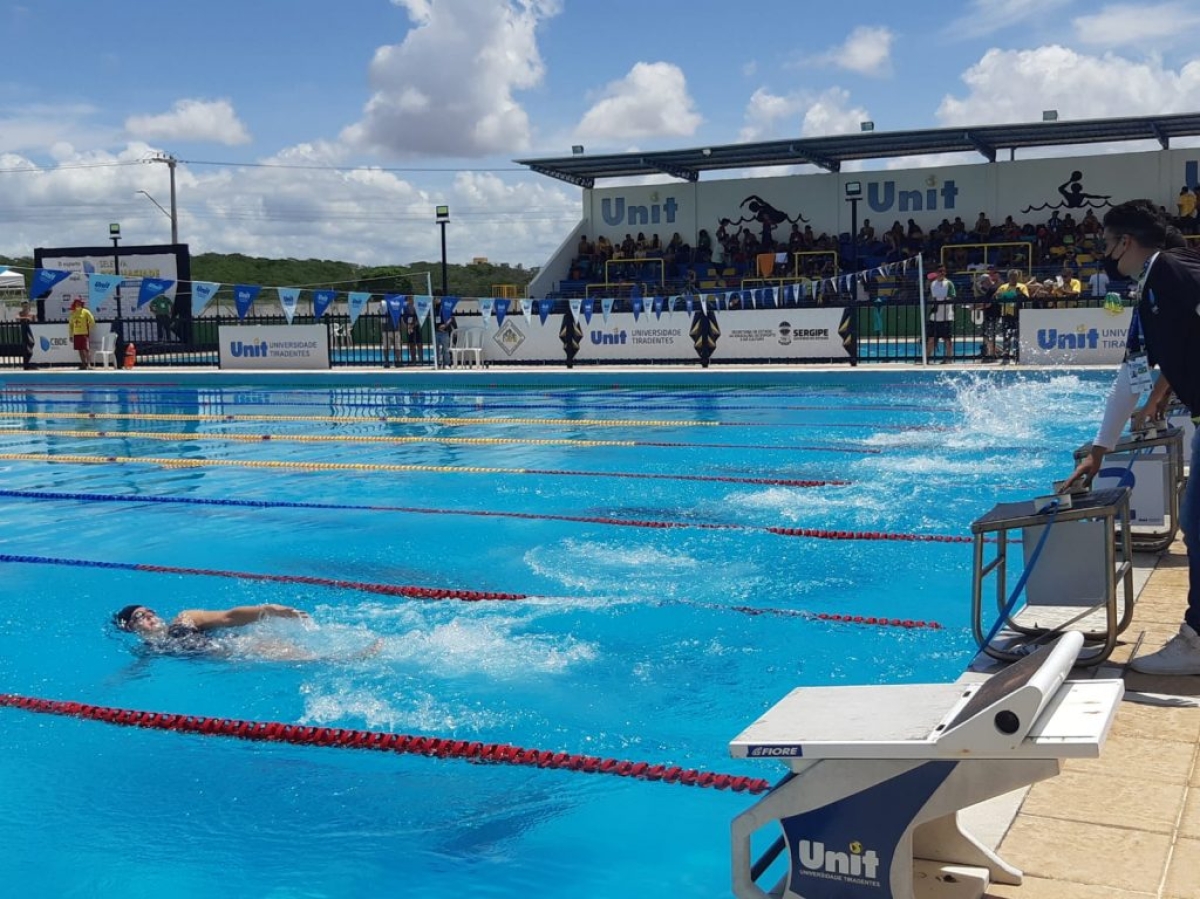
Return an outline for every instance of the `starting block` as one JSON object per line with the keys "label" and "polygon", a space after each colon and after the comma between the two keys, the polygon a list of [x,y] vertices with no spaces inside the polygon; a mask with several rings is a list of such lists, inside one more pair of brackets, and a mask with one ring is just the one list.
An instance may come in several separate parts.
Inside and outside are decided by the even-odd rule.
{"label": "starting block", "polygon": [[[1063,758],[1097,758],[1124,692],[1122,680],[1066,680],[1085,641],[1079,632],[1069,632],[981,684],[902,685],[795,689],[729,744],[733,757],[768,759],[786,764],[791,771],[768,795],[732,822],[733,890],[742,899],[981,899],[991,882],[1020,884],[1022,874],[961,828],[958,810],[1060,774]],[[770,824],[782,829],[782,835],[756,859],[752,858],[751,837]],[[769,890],[756,882],[785,863],[787,869]]]}
{"label": "starting block", "polygon": [[[1184,430],[1164,424],[1123,436],[1112,450],[1104,456],[1102,468],[1092,483],[1094,489],[1127,485],[1132,488],[1130,524],[1133,547],[1136,551],[1158,552],[1171,545],[1178,529],[1181,499],[1184,483]],[[1077,464],[1090,454],[1093,445],[1089,443],[1077,449],[1074,455]]]}
{"label": "starting block", "polygon": [[[1090,666],[1106,660],[1133,616],[1134,598],[1130,505],[1131,488],[1125,487],[1068,494],[1052,516],[1039,500],[999,504],[970,525],[974,538],[971,627],[978,646],[991,657],[1006,661],[1016,661],[1049,638],[1066,631],[1079,631],[1088,647],[1077,663]],[[1019,530],[1025,576],[1024,603],[1004,614],[1010,598],[1008,583],[1011,532]],[[997,613],[1004,619],[996,639],[989,642],[984,624],[983,595],[987,579],[993,578]],[[1033,555],[1047,527],[1051,527],[1035,565]],[[986,558],[988,540],[994,541],[994,557]]]}

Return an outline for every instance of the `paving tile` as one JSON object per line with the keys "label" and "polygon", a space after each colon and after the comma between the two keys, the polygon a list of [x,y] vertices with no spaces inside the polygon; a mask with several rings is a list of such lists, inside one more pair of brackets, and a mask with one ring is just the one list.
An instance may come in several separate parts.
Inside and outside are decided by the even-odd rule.
{"label": "paving tile", "polygon": [[1096,886],[1025,876],[1021,886],[991,885],[983,899],[1141,899],[1158,896],[1156,892],[1138,892],[1115,889],[1110,886]]}
{"label": "paving tile", "polygon": [[1092,823],[1084,823],[1022,815],[1017,819],[1000,848],[1000,856],[1024,871],[1027,876],[1051,880],[1133,892],[1155,892],[1166,865],[1171,843],[1170,835]]}
{"label": "paving tile", "polygon": [[1168,869],[1163,895],[1164,899],[1200,899],[1200,840],[1192,839],[1180,839],[1176,845]]}
{"label": "paving tile", "polygon": [[1098,759],[1070,759],[1065,762],[1065,770],[1100,777],[1106,777],[1118,782],[1131,775],[1144,780],[1186,785],[1192,770],[1195,747],[1189,744],[1121,734],[1109,736]]}
{"label": "paving tile", "polygon": [[1191,789],[1187,794],[1184,811],[1179,828],[1179,836],[1200,839],[1200,790]]}
{"label": "paving tile", "polygon": [[1200,708],[1172,708],[1130,701],[1126,701],[1121,704],[1109,736],[1131,736],[1188,743],[1190,745],[1200,741]]}
{"label": "paving tile", "polygon": [[1116,779],[1066,770],[1057,777],[1035,784],[1021,807],[1021,813],[1039,817],[1074,821],[1086,824],[1102,821],[1119,822],[1120,826],[1170,835],[1173,831],[1183,802],[1183,791],[1180,784],[1140,779],[1134,776],[1137,765],[1133,765],[1128,778]]}

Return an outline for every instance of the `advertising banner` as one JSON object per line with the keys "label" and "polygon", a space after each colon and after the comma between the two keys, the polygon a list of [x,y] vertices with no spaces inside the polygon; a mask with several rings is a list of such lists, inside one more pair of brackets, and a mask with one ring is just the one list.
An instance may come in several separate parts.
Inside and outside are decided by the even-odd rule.
{"label": "advertising banner", "polygon": [[[173,282],[164,293],[174,302],[180,282],[190,279],[190,263],[186,245],[119,247],[121,284],[100,303],[88,305],[96,319],[113,319],[117,317],[118,301],[123,318],[152,318],[147,304],[138,305],[142,278],[152,278]],[[81,247],[77,248],[35,248],[35,260],[38,268],[70,272],[70,276],[51,287],[45,299],[41,316],[44,321],[61,321],[66,319],[72,302],[78,298],[89,299],[89,275],[113,275],[115,266],[113,247]]]}
{"label": "advertising banner", "polygon": [[1114,313],[1102,308],[1080,308],[1076,309],[1021,309],[1019,315],[1020,347],[1020,362],[1028,364],[1116,364],[1123,361],[1127,335],[1132,315],[1132,309],[1121,309]]}
{"label": "advertising banner", "polygon": [[[73,347],[66,323],[61,322],[52,324],[38,323],[30,325],[34,338],[34,346],[31,361],[34,365],[79,364],[79,356]],[[99,349],[104,336],[112,330],[108,322],[95,322],[90,335],[90,345],[92,349]]]}
{"label": "advertising banner", "polygon": [[267,326],[221,325],[218,332],[219,364],[222,369],[268,370],[301,369],[323,370],[330,368],[328,334],[325,325],[290,325]]}
{"label": "advertising banner", "polygon": [[[715,360],[779,361],[813,359],[850,359],[849,344],[844,335],[848,317],[842,308],[811,309],[712,311],[719,331],[711,357]],[[589,324],[578,318],[574,324],[582,330],[576,361],[612,362],[629,361],[693,362],[699,358],[692,326],[702,314],[697,302],[691,315],[682,309],[656,317],[643,315],[637,318],[630,312],[613,312],[606,323],[596,315]],[[558,362],[567,359],[563,341],[571,341],[570,327],[564,314],[552,314],[542,323],[538,318],[529,323],[519,316],[507,316],[501,326],[492,319],[483,332],[483,355],[485,360],[506,363]],[[704,335],[712,341],[711,328]]]}

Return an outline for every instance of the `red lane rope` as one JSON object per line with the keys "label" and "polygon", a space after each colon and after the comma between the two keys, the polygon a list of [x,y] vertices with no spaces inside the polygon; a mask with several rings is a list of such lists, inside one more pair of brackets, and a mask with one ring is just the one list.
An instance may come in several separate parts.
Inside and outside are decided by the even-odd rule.
{"label": "red lane rope", "polygon": [[954,543],[971,543],[974,537],[963,535],[948,535],[881,532],[839,531],[805,528],[765,527],[766,531],[778,535],[833,540],[869,540]]}
{"label": "red lane rope", "polygon": [[[90,560],[43,556],[0,554],[0,563],[56,565],[130,571],[216,577],[278,583],[301,584],[424,600],[457,600],[470,602],[493,601],[513,601],[548,598],[528,594],[376,583],[302,575],[273,574],[214,569]],[[883,617],[821,613],[799,610],[746,606],[729,606],[678,599],[679,604],[724,611],[733,611],[749,615],[773,615],[877,626],[891,626],[913,628],[943,629],[942,625],[934,621],[890,619]]]}
{"label": "red lane rope", "polygon": [[772,789],[770,781],[664,765],[518,747],[511,745],[362,730],[307,726],[132,710],[0,693],[0,706],[118,725],[188,734],[231,737],[242,740],[347,749],[362,749],[439,758],[449,758],[620,776],[650,781],[757,794]]}

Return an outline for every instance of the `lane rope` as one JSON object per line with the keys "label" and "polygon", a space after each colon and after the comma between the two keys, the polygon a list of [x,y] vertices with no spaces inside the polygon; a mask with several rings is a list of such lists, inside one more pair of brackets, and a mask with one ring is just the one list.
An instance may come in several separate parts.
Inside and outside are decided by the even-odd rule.
{"label": "lane rope", "polygon": [[[381,415],[337,416],[299,416],[228,414],[54,412],[36,412],[24,410],[2,410],[7,417],[45,420],[64,419],[150,421],[231,422],[310,422],[348,424],[376,423],[436,426],[540,425],[559,428],[586,427],[650,427],[654,428],[679,427],[808,428],[851,428],[862,431],[864,424],[857,422],[833,422],[829,423],[799,422],[781,423],[678,420],[566,419],[538,418],[449,418],[428,416],[404,417]],[[878,430],[915,431],[951,431],[953,427],[940,425],[912,425],[872,423],[870,428]]]}
{"label": "lane rope", "polygon": [[406,464],[311,462],[276,460],[215,459],[191,459],[172,457],[57,455],[26,453],[0,453],[0,461],[38,462],[52,464],[82,464],[89,465],[122,464],[153,465],[171,469],[225,468],[276,469],[308,471],[335,471],[515,475],[582,477],[720,483],[807,488],[849,486],[851,482],[838,480],[760,478],[728,476],[624,472],[576,471],[570,470],[471,466],[447,466]]}
{"label": "lane rope", "polygon": [[501,744],[374,731],[142,711],[0,693],[0,706],[36,713],[76,718],[121,726],[197,735],[230,737],[249,741],[345,749],[362,749],[443,759],[456,759],[619,776],[648,781],[755,794],[771,790],[772,784],[764,779],[716,773],[670,765],[651,764]]}
{"label": "lane rope", "polygon": [[[303,575],[270,574],[229,570],[104,561],[32,555],[0,554],[0,563],[50,565],[154,573],[226,578],[251,581],[305,585],[425,600],[457,600],[466,602],[544,600],[550,598],[520,593],[485,591],[377,583]],[[889,619],[885,617],[824,613],[754,606],[727,606],[683,600],[676,600],[669,603],[722,611],[732,611],[752,616],[771,615],[865,625],[940,630],[944,627],[935,621],[904,619]],[[575,602],[579,599],[567,597],[562,599]]]}
{"label": "lane rope", "polygon": [[589,440],[566,438],[505,438],[383,435],[319,435],[270,433],[252,434],[220,432],[196,433],[140,431],[93,431],[46,429],[0,432],[0,436],[96,438],[112,438],[180,441],[194,440],[240,442],[353,443],[400,445],[433,443],[451,445],[511,445],[622,448],[648,447],[661,448],[729,449],[756,451],[823,452],[858,454],[882,454],[882,449],[842,445],[774,446],[770,445],[626,440]]}
{"label": "lane rope", "polygon": [[91,502],[182,504],[252,508],[279,508],[354,511],[377,511],[416,514],[505,518],[541,521],[557,521],[655,529],[687,529],[767,532],[782,536],[838,540],[870,540],[915,542],[970,543],[974,538],[964,535],[915,534],[911,533],[842,531],[807,528],[768,527],[725,523],[639,520],[597,516],[581,516],[489,510],[460,510],[394,506],[189,497],[154,496],[150,495],[133,496],[68,492],[13,490],[0,489],[0,497]]}

